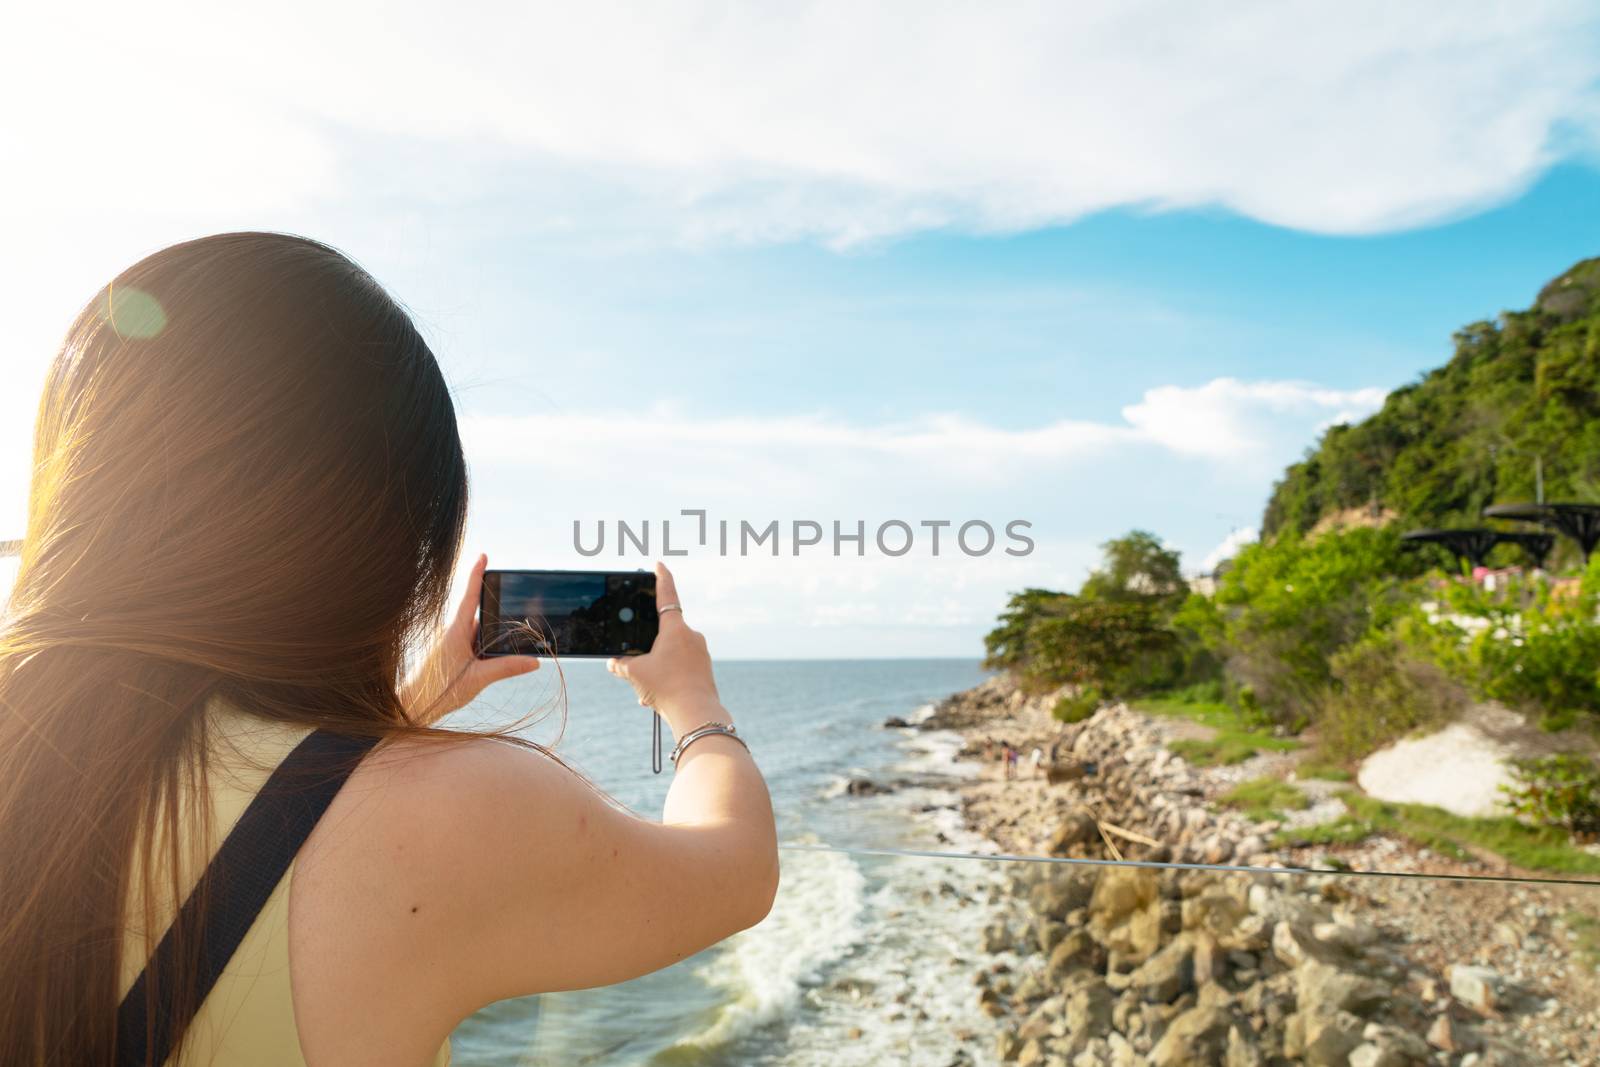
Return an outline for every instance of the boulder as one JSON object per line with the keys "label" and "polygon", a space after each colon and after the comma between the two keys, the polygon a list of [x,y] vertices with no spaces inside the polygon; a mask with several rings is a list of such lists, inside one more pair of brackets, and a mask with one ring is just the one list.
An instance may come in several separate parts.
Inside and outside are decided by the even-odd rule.
{"label": "boulder", "polygon": [[1062,976],[1077,970],[1097,970],[1105,963],[1105,951],[1085,930],[1077,929],[1066,934],[1050,953],[1047,964],[1047,972],[1053,976]]}
{"label": "boulder", "polygon": [[1096,885],[1088,907],[1090,933],[1109,949],[1128,959],[1138,961],[1148,957],[1160,945],[1162,916],[1159,881],[1154,871],[1141,868],[1111,868],[1103,871]]}
{"label": "boulder", "polygon": [[1350,1062],[1353,1067],[1421,1067],[1431,1062],[1434,1053],[1420,1036],[1398,1027],[1369,1023],[1364,1032],[1365,1043],[1351,1053]]}
{"label": "boulder", "polygon": [[1097,1038],[1089,1042],[1070,1062],[1072,1067],[1104,1067],[1110,1054],[1110,1044],[1103,1039]]}
{"label": "boulder", "polygon": [[1181,906],[1181,918],[1183,929],[1203,929],[1221,942],[1226,942],[1249,912],[1248,902],[1238,896],[1219,889],[1212,889],[1184,900]]}
{"label": "boulder", "polygon": [[1259,1041],[1248,1028],[1235,1024],[1229,1028],[1224,1067],[1264,1067],[1267,1062]]}
{"label": "boulder", "polygon": [[1194,944],[1191,938],[1184,936],[1173,940],[1147,959],[1131,976],[1130,987],[1139,991],[1145,1001],[1155,1003],[1171,1003],[1195,986]]}
{"label": "boulder", "polygon": [[869,778],[857,777],[849,780],[844,791],[850,796],[866,796],[884,794],[892,792],[892,788],[878,783]]}
{"label": "boulder", "polygon": [[1370,924],[1354,920],[1320,922],[1313,925],[1312,934],[1316,939],[1324,944],[1350,954],[1357,954],[1377,941],[1381,935],[1377,928]]}
{"label": "boulder", "polygon": [[1454,1019],[1448,1010],[1438,1015],[1428,1029],[1426,1037],[1427,1042],[1434,1047],[1447,1052],[1462,1053],[1473,1051],[1479,1047],[1480,1041],[1475,1031]]}
{"label": "boulder", "polygon": [[1325,1015],[1347,1012],[1364,1018],[1373,1016],[1389,1002],[1390,996],[1385,986],[1374,980],[1316,960],[1309,960],[1297,970],[1296,987],[1299,1011]]}
{"label": "boulder", "polygon": [[1546,285],[1540,290],[1536,302],[1538,310],[1562,323],[1574,321],[1582,317],[1591,302],[1600,290],[1600,270],[1596,270],[1592,260],[1580,263]]}
{"label": "boulder", "polygon": [[1114,1002],[1110,989],[1103,982],[1090,982],[1077,987],[1067,996],[1065,1008],[1065,1025],[1069,1035],[1102,1036],[1111,1030]]}
{"label": "boulder", "polygon": [[1053,832],[1047,845],[1049,855],[1062,856],[1066,855],[1076,846],[1099,838],[1098,822],[1090,812],[1082,808],[1076,808],[1066,814]]}
{"label": "boulder", "polygon": [[1029,905],[1036,914],[1047,919],[1062,920],[1072,911],[1088,904],[1096,887],[1094,878],[1078,871],[1066,870],[1057,873],[1033,886],[1028,895]]}
{"label": "boulder", "polygon": [[1393,1049],[1370,1042],[1362,1044],[1350,1053],[1347,1062],[1349,1067],[1410,1067],[1417,1062],[1404,1056]]}
{"label": "boulder", "polygon": [[1094,888],[1089,905],[1092,920],[1110,925],[1117,925],[1139,910],[1158,900],[1160,896],[1158,877],[1154,871],[1129,867],[1111,867],[1103,870]]}
{"label": "boulder", "polygon": [[1050,984],[1043,974],[1029,973],[1018,983],[1013,997],[1019,1001],[1034,1002],[1047,997],[1052,991]]}
{"label": "boulder", "polygon": [[1052,997],[1039,1004],[1027,1018],[1017,1032],[1017,1036],[1024,1041],[1033,1038],[1043,1038],[1053,1033],[1060,1018],[1063,1008],[1063,1000],[1059,997]]}
{"label": "boulder", "polygon": [[1309,924],[1301,921],[1286,919],[1278,922],[1272,932],[1271,945],[1273,953],[1279,961],[1290,967],[1298,967],[1310,961],[1315,961],[1335,964],[1349,962],[1349,957],[1343,951],[1316,939]]}
{"label": "boulder", "polygon": [[1465,1006],[1480,1014],[1489,1015],[1496,1013],[1505,991],[1504,982],[1499,973],[1488,967],[1464,965],[1454,965],[1449,970],[1450,994]]}
{"label": "boulder", "polygon": [[1464,1067],[1471,1062],[1477,1067],[1531,1067],[1530,1061],[1524,1054],[1501,1039],[1486,1039],[1481,1052],[1468,1054],[1461,1062]]}
{"label": "boulder", "polygon": [[1134,1067],[1141,1062],[1132,1043],[1120,1033],[1114,1031],[1106,1037],[1109,1054],[1109,1067]]}
{"label": "boulder", "polygon": [[1198,1067],[1223,1064],[1230,1040],[1229,1036],[1233,1021],[1228,1011],[1213,1007],[1197,1007],[1174,1018],[1150,1055],[1151,1067]]}
{"label": "boulder", "polygon": [[883,728],[909,728],[912,724],[902,717],[898,716],[890,716],[883,723]]}
{"label": "boulder", "polygon": [[1302,1021],[1303,1044],[1301,1054],[1307,1067],[1346,1067],[1351,1053],[1363,1043],[1364,1025],[1360,1019],[1346,1011],[1329,1015],[1302,1012],[1298,1016]]}

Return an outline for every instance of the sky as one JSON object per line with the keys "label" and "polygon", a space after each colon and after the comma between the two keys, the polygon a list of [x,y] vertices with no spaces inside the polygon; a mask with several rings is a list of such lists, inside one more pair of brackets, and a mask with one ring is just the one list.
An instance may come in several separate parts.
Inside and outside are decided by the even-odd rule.
{"label": "sky", "polygon": [[[338,245],[409,306],[453,384],[474,483],[468,547],[507,567],[647,567],[669,520],[686,613],[725,657],[974,656],[1009,590],[1077,587],[1107,539],[1139,527],[1163,537],[1197,573],[1252,536],[1273,481],[1328,425],[1372,412],[1387,392],[1448,359],[1454,329],[1530,303],[1542,283],[1600,248],[1600,16],[1585,4],[1191,3],[981,4],[303,5],[32,6],[0,43],[0,316],[0,540],[23,528],[32,416],[44,370],[70,318],[118,269],[169,243],[225,229],[290,230]],[[652,529],[651,555],[615,553],[617,521]],[[968,555],[952,538],[967,521],[997,530],[994,549]],[[736,531],[777,521],[781,537],[741,556]],[[872,535],[895,520],[912,532],[910,551],[891,556]],[[832,523],[868,531],[863,554],[832,552]],[[609,551],[590,558],[574,549],[574,523],[588,545],[605,521]],[[705,510],[711,537],[690,545],[688,510]],[[1010,522],[1022,522],[1032,551],[1007,555]],[[824,530],[822,544],[793,546],[796,520]],[[735,530],[731,552],[717,550],[717,522]]]}

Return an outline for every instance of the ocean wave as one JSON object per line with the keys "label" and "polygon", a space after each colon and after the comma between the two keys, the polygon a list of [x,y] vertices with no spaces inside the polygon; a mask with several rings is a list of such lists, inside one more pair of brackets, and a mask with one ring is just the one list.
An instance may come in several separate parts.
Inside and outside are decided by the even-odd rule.
{"label": "ocean wave", "polygon": [[[662,1065],[718,1062],[718,1052],[763,1026],[784,1018],[795,1010],[804,990],[819,983],[827,966],[845,957],[863,938],[862,916],[866,895],[866,878],[851,857],[835,853],[784,853],[781,860],[782,891],[764,922],[730,940],[697,975],[726,996],[709,1026],[661,1053],[653,1061]],[[819,843],[808,834],[800,843]]]}
{"label": "ocean wave", "polygon": [[[652,1057],[653,1067],[873,1067],[885,1063],[943,1067],[959,1048],[975,1066],[993,1062],[992,1042],[965,1036],[990,1033],[993,1024],[977,1010],[968,968],[955,964],[981,944],[981,930],[991,914],[986,902],[1002,875],[994,865],[945,860],[854,858],[841,853],[784,853],[783,888],[768,920],[728,943],[696,976],[721,993],[722,1002],[706,1027]],[[956,760],[965,738],[952,730],[904,730],[892,765],[830,774],[820,792],[824,798],[844,798],[852,778],[896,776],[896,790],[878,799],[907,813],[895,844],[979,852],[995,851],[991,842],[967,828],[961,815],[959,785],[980,771],[973,762]],[[934,709],[927,703],[908,716],[908,722],[924,722]],[[805,843],[823,843],[807,834]]]}
{"label": "ocean wave", "polygon": [[956,758],[966,742],[962,734],[949,730],[927,730],[908,735],[903,744],[905,755],[893,769],[913,774],[934,775],[960,780],[975,778],[981,774],[981,766],[975,761],[963,761]]}

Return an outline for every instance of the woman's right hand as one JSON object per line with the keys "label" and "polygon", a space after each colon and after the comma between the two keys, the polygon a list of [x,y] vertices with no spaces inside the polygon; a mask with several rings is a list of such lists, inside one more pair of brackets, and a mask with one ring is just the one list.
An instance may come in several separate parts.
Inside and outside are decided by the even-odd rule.
{"label": "woman's right hand", "polygon": [[653,708],[666,719],[675,737],[706,722],[731,722],[731,717],[720,701],[705,638],[686,624],[672,574],[660,561],[655,564],[657,605],[679,605],[679,609],[659,615],[658,633],[648,653],[637,656],[608,659],[607,670],[632,684],[640,705]]}

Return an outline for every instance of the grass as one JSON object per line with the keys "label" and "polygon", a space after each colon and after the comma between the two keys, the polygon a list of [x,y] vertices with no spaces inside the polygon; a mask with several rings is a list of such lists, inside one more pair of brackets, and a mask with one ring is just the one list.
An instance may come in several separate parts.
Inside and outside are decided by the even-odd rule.
{"label": "grass", "polygon": [[1350,813],[1330,822],[1277,834],[1275,845],[1333,845],[1354,843],[1376,832],[1392,833],[1448,857],[1470,859],[1476,849],[1492,853],[1520,868],[1563,873],[1600,875],[1600,857],[1574,846],[1565,831],[1556,828],[1528,826],[1509,816],[1468,818],[1426,805],[1388,803],[1348,791],[1340,794]]}
{"label": "grass", "polygon": [[1600,967],[1600,920],[1577,910],[1570,910],[1563,917],[1564,922],[1574,933],[1574,951],[1580,960],[1592,967]]}
{"label": "grass", "polygon": [[1334,820],[1289,831],[1280,831],[1274,835],[1272,844],[1279,847],[1320,846],[1324,847],[1355,844],[1369,837],[1376,829],[1372,824],[1347,815]]}
{"label": "grass", "polygon": [[1300,747],[1297,741],[1246,727],[1235,710],[1224,703],[1166,698],[1147,698],[1135,702],[1136,709],[1151,715],[1173,718],[1185,718],[1213,729],[1216,735],[1210,739],[1186,739],[1173,742],[1168,746],[1171,751],[1198,766],[1241,763],[1264,751],[1291,751]]}
{"label": "grass", "polygon": [[1309,806],[1309,800],[1303,792],[1291,784],[1276,778],[1262,777],[1238,785],[1220,798],[1222,804],[1242,811],[1256,821],[1283,820],[1283,809],[1301,810]]}
{"label": "grass", "polygon": [[1353,774],[1342,766],[1332,762],[1312,759],[1303,761],[1295,767],[1295,774],[1302,779],[1316,779],[1340,782],[1348,782],[1353,780]]}

